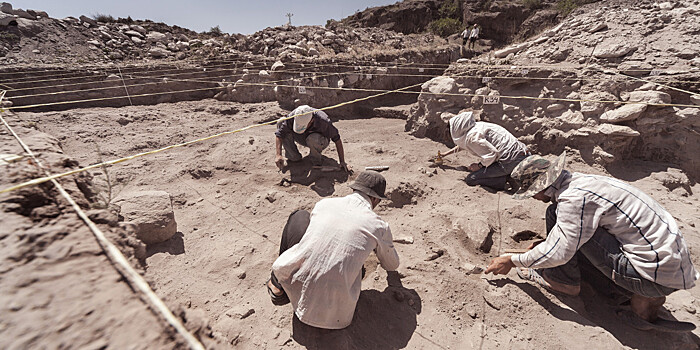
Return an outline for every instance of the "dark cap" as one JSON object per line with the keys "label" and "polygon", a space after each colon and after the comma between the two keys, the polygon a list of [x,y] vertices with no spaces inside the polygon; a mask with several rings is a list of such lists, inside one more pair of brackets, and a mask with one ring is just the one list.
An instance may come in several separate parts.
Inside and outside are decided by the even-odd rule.
{"label": "dark cap", "polygon": [[362,171],[357,177],[354,182],[349,187],[353,189],[364,193],[369,196],[382,199],[386,199],[385,194],[386,185],[386,181],[384,177],[379,173],[375,171]]}

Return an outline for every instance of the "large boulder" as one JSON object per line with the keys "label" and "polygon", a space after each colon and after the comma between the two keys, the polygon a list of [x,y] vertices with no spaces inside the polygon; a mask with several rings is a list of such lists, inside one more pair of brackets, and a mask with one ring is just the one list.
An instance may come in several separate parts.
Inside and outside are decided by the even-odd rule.
{"label": "large boulder", "polygon": [[416,107],[412,108],[411,113],[407,121],[405,129],[413,135],[417,137],[426,137],[445,142],[452,143],[447,125],[449,118],[456,114],[467,105],[467,95],[459,95],[459,87],[454,79],[449,77],[441,76],[432,79],[422,85],[422,91],[418,98],[418,103]]}
{"label": "large boulder", "polygon": [[629,102],[644,102],[650,104],[667,104],[671,103],[671,96],[667,93],[662,92],[658,91],[632,91],[629,96]]}
{"label": "large boulder", "polygon": [[597,49],[594,56],[598,58],[616,58],[624,56],[636,50],[636,47],[628,46],[624,44],[620,43],[614,43],[612,44],[604,45]]}
{"label": "large boulder", "polygon": [[154,42],[152,43],[159,42],[165,43],[169,40],[168,39],[167,35],[159,32],[153,31],[149,32],[146,36],[146,40],[149,42]]}
{"label": "large boulder", "polygon": [[16,24],[17,22],[17,18],[13,15],[8,14],[4,13],[0,13],[0,26],[7,26],[14,22]]}
{"label": "large boulder", "polygon": [[135,227],[135,231],[138,238],[146,244],[152,244],[166,241],[172,237],[177,231],[177,225],[175,219],[170,196],[167,192],[161,191],[143,191],[141,192],[134,192],[126,194],[117,199],[114,203],[120,206],[120,216],[124,218],[124,221],[132,223]]}
{"label": "large boulder", "polygon": [[614,110],[603,113],[600,117],[600,120],[605,122],[616,123],[633,120],[637,119],[647,108],[647,104],[639,104],[636,103],[632,104],[626,104],[623,106]]}
{"label": "large boulder", "polygon": [[82,23],[87,23],[91,26],[97,26],[97,22],[95,20],[84,15],[81,15],[79,18]]}
{"label": "large boulder", "polygon": [[172,53],[166,49],[159,47],[153,47],[149,50],[148,54],[152,57],[157,58],[164,58],[170,56]]}

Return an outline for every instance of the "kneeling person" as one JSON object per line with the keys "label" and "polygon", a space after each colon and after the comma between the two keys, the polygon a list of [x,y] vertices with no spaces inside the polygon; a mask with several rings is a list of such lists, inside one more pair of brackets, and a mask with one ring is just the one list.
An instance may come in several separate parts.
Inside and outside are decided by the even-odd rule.
{"label": "kneeling person", "polygon": [[376,254],[382,267],[388,271],[395,271],[399,265],[399,257],[393,245],[392,235],[388,224],[372,211],[385,196],[386,182],[382,175],[373,171],[362,171],[351,186],[355,192],[345,197],[324,199],[316,204],[309,217],[306,211],[298,211],[291,215],[283,233],[279,258],[273,264],[272,277],[268,284],[268,290],[275,305],[283,305],[289,299],[299,320],[307,325],[327,329],[341,329],[350,325],[360,293],[363,264],[373,250]]}
{"label": "kneeling person", "polygon": [[343,145],[338,131],[329,118],[323,111],[313,108],[307,105],[302,105],[293,110],[288,117],[297,116],[295,117],[277,122],[277,129],[275,133],[276,139],[276,164],[281,170],[284,166],[284,159],[282,155],[282,148],[284,148],[287,160],[293,162],[300,161],[302,156],[297,147],[296,143],[310,148],[309,157],[313,165],[322,165],[322,158],[321,154],[324,149],[328,147],[330,140],[335,143],[338,154],[338,160],[341,168],[346,171],[350,171],[345,161]]}
{"label": "kneeling person", "polygon": [[466,183],[470,186],[480,185],[497,190],[504,190],[507,181],[514,190],[517,184],[510,180],[510,173],[519,163],[529,155],[526,145],[521,142],[503,127],[499,125],[487,122],[476,122],[472,112],[464,112],[450,119],[449,123],[451,136],[456,146],[441,156],[446,156],[462,150],[467,150],[481,158],[480,162],[471,164],[467,169],[471,172],[466,179]]}
{"label": "kneeling person", "polygon": [[541,244],[533,245],[527,253],[495,258],[485,271],[497,274],[507,274],[512,267],[522,267],[517,271],[520,277],[537,282],[547,289],[570,295],[578,295],[580,291],[581,275],[578,263],[585,259],[604,275],[631,295],[630,304],[633,313],[646,321],[654,322],[666,296],[677,290],[692,288],[699,276],[693,265],[684,239],[672,215],[651,197],[631,185],[610,177],[573,173],[563,170],[566,154],[562,154],[554,163],[539,156],[529,156],[513,171],[512,177],[522,183],[522,189],[514,195],[515,199],[533,198],[545,202],[553,202],[546,211],[547,237]]}

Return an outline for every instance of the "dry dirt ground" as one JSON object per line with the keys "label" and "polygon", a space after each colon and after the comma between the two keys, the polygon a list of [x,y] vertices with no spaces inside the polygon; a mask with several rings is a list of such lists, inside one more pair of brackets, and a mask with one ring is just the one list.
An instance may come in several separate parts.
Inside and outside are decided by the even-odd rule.
{"label": "dry dirt ground", "polygon": [[[516,275],[468,277],[463,266],[469,263],[482,266],[507,248],[526,247],[531,241],[515,242],[511,235],[527,229],[543,235],[545,204],[534,201],[514,201],[509,195],[466,186],[464,166],[475,160],[461,153],[439,168],[431,168],[427,159],[447,147],[427,139],[417,139],[405,133],[402,119],[372,119],[337,120],[349,163],[357,172],[367,166],[390,165],[385,173],[393,200],[383,202],[376,211],[391,225],[394,237],[413,237],[413,244],[396,243],[401,260],[398,276],[389,276],[371,257],[352,326],[340,331],[315,332],[293,320],[291,306],[273,307],[264,288],[286,218],[296,208],[310,209],[322,197],[347,195],[353,176],[332,172],[304,171],[302,166],[283,174],[274,167],[274,126],[266,126],[115,165],[108,169],[116,191],[161,190],[171,193],[179,232],[171,241],[148,247],[145,275],[158,295],[170,305],[201,310],[208,320],[217,348],[274,349],[320,348],[325,349],[578,349],[589,348],[698,349],[700,330],[687,335],[637,331],[623,324],[616,316],[610,300],[585,287],[580,298],[558,297],[521,280]],[[19,113],[8,117],[12,125],[35,128],[58,138],[64,153],[85,165],[99,161],[94,144],[99,144],[104,159],[111,159],[276,118],[282,112],[276,103],[244,104],[206,100],[149,106],[79,109],[61,112]],[[641,162],[625,163],[607,171],[584,163],[574,150],[570,150],[568,166],[572,170],[606,175],[608,171],[646,191],[669,210],[678,221],[697,267],[700,244],[699,186],[670,190],[662,184],[677,169],[665,164]],[[700,287],[673,294],[666,303],[666,315],[700,325],[696,310],[700,308]],[[64,276],[27,287],[35,299],[45,298],[52,289],[83,288],[92,281],[83,281],[66,266]],[[162,328],[153,326],[146,334],[157,340],[143,341],[144,337],[124,336],[130,340],[102,344],[109,348],[172,348],[171,344],[152,335]],[[481,230],[493,231],[490,253],[479,251],[476,237]],[[132,303],[139,300],[124,284],[111,292]],[[63,299],[48,299],[46,307],[61,314]],[[330,165],[337,158],[333,144],[324,152]],[[104,258],[101,265],[89,268],[114,271]],[[103,183],[103,171],[94,171],[95,183]],[[141,329],[148,312],[135,316]],[[28,325],[23,334],[37,334],[37,330]],[[86,322],[85,316],[74,315],[74,323]],[[11,312],[5,303],[0,314]],[[11,332],[0,337],[19,337]]]}

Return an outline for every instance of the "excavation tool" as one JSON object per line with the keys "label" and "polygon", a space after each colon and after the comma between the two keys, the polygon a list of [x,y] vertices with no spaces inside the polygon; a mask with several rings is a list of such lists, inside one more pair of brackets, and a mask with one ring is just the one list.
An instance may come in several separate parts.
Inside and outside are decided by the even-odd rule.
{"label": "excavation tool", "polygon": [[435,157],[433,161],[437,166],[443,165],[444,161],[440,152],[439,150],[436,159]]}
{"label": "excavation tool", "polygon": [[473,279],[479,279],[485,270],[483,267],[470,264],[468,264],[464,266],[466,270],[465,274],[469,277]]}
{"label": "excavation tool", "polygon": [[369,166],[364,168],[366,169],[364,170],[370,170],[380,172],[385,171],[389,169],[389,166]]}

